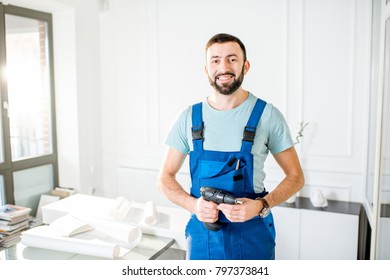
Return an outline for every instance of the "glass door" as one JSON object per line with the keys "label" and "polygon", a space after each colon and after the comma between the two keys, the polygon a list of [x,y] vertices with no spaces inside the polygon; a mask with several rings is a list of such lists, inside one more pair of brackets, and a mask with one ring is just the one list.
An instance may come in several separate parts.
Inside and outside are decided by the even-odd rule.
{"label": "glass door", "polygon": [[51,15],[0,3],[1,19],[1,43],[0,53],[1,67],[1,103],[2,117],[0,121],[2,137],[0,157],[0,172],[4,177],[4,198],[7,202],[32,208],[35,213],[41,194],[48,193],[58,182],[57,160],[55,135],[54,94],[54,82],[52,52],[52,22]]}
{"label": "glass door", "polygon": [[47,22],[25,17],[5,14],[6,40],[6,50],[8,97],[8,102],[4,100],[3,107],[7,110],[10,126],[11,161],[16,161],[51,154],[53,149],[52,147],[51,122],[51,110],[50,106],[51,98],[49,58],[47,47]]}

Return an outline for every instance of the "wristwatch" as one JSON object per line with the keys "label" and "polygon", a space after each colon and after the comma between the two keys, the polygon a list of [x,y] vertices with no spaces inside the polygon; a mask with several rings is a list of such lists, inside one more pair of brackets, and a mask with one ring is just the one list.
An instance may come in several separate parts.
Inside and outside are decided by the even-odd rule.
{"label": "wristwatch", "polygon": [[256,198],[256,200],[260,200],[263,205],[263,208],[259,214],[260,219],[261,218],[264,218],[268,216],[270,214],[271,210],[271,208],[270,208],[268,203],[265,198],[261,198],[260,197]]}

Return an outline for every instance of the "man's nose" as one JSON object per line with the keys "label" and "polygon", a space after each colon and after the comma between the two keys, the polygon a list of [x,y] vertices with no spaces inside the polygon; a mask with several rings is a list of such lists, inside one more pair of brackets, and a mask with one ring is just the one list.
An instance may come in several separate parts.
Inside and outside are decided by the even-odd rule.
{"label": "man's nose", "polygon": [[220,71],[222,71],[224,73],[230,70],[230,65],[228,61],[222,60],[220,64]]}

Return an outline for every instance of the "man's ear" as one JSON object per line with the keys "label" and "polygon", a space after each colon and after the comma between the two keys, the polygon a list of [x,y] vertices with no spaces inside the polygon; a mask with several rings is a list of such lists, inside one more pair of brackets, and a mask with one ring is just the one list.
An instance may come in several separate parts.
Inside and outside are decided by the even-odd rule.
{"label": "man's ear", "polygon": [[247,59],[244,63],[244,75],[249,71],[250,67],[250,63]]}

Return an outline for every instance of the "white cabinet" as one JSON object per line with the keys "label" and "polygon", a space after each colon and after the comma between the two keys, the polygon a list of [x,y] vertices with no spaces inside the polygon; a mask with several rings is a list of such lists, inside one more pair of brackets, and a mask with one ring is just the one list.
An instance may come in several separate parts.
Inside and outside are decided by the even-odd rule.
{"label": "white cabinet", "polygon": [[357,259],[358,245],[358,233],[359,217],[354,215],[316,211],[314,210],[301,210],[300,259],[315,259],[319,260],[338,259]]}
{"label": "white cabinet", "polygon": [[356,203],[336,201],[328,201],[328,207],[324,208],[316,208],[312,206],[307,198],[299,198],[294,206],[284,204],[273,208],[273,213],[275,221],[276,233],[276,259],[331,260],[331,259],[350,260],[357,259],[358,253],[359,220],[360,204]]}
{"label": "white cabinet", "polygon": [[278,207],[273,207],[272,212],[274,216],[274,220],[276,231],[276,259],[283,260],[292,260],[299,259],[300,243],[300,209],[289,208],[285,207]]}

